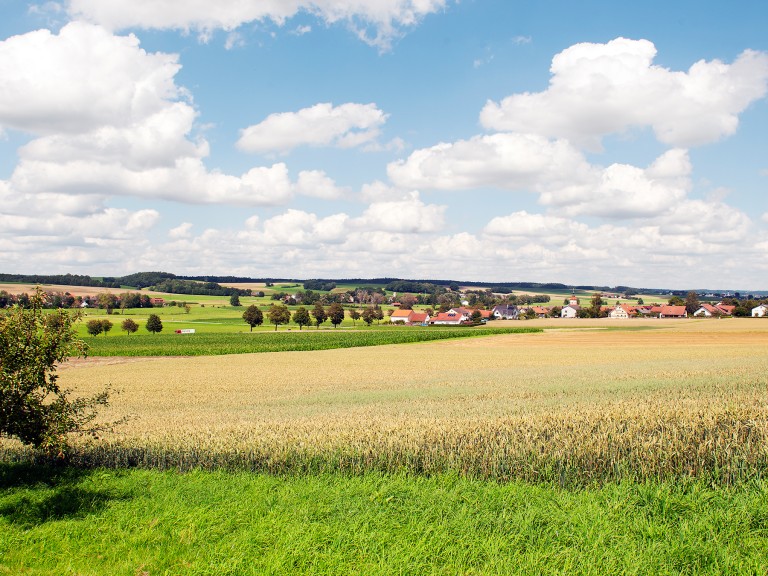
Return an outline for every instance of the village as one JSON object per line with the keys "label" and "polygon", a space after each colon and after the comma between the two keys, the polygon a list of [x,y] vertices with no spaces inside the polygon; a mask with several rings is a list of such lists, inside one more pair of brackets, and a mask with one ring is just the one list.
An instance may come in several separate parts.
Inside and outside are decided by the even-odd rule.
{"label": "village", "polygon": [[[736,309],[736,305],[719,302],[715,304],[703,303],[691,313],[685,304],[654,304],[650,305],[618,303],[612,306],[602,304],[597,307],[582,307],[577,296],[571,296],[563,306],[519,306],[508,304],[497,305],[490,309],[469,308],[462,306],[433,314],[430,309],[423,311],[399,308],[399,301],[392,304],[398,307],[390,314],[390,322],[408,325],[455,325],[485,323],[491,320],[515,320],[541,318],[561,318],[568,319],[598,317],[618,319],[643,318],[686,318],[690,317],[711,318],[724,318],[733,316]],[[751,308],[751,317],[768,317],[768,304],[760,304]]]}

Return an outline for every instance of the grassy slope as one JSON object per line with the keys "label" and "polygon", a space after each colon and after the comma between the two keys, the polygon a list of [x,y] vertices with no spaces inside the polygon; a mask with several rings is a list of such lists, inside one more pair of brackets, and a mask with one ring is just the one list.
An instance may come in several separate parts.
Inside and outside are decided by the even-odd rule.
{"label": "grassy slope", "polygon": [[701,485],[626,484],[576,491],[520,483],[500,484],[441,476],[433,477],[316,475],[308,477],[276,477],[258,474],[209,472],[101,471],[54,470],[4,465],[0,469],[0,573],[58,574],[398,574],[759,574],[768,566],[768,485],[764,483],[737,490],[713,490]]}

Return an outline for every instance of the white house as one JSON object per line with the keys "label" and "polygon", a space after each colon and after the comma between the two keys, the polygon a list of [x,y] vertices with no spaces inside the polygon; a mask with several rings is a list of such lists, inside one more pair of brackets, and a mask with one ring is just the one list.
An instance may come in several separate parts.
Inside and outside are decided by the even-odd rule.
{"label": "white house", "polygon": [[752,309],[751,317],[763,317],[768,316],[768,305],[760,305]]}
{"label": "white house", "polygon": [[440,313],[436,316],[431,319],[432,323],[436,325],[458,325],[467,320],[467,319],[464,315],[451,311],[443,313]]}
{"label": "white house", "polygon": [[608,314],[610,318],[626,319],[630,318],[628,312],[622,306],[618,305]]}
{"label": "white house", "polygon": [[517,305],[512,305],[506,304],[504,305],[498,305],[494,307],[492,311],[492,315],[497,319],[514,320],[518,320],[519,311]]}
{"label": "white house", "polygon": [[576,318],[581,308],[580,306],[572,304],[567,305],[569,306],[564,306],[561,310],[561,318]]}

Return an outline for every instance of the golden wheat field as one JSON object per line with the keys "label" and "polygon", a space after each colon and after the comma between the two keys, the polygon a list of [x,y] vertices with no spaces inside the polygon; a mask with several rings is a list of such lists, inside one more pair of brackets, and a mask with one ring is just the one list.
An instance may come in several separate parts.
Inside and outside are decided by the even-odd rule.
{"label": "golden wheat field", "polygon": [[764,476],[768,470],[768,321],[745,319],[722,320],[576,322],[537,334],[515,334],[418,344],[309,352],[292,352],[209,357],[137,359],[93,359],[62,368],[60,382],[80,394],[93,393],[108,383],[121,391],[104,417],[129,419],[98,442],[81,440],[74,458],[89,464],[192,468],[231,467],[282,472],[387,470],[426,473],[450,470],[475,477],[580,483],[624,479],[699,477],[727,484]]}

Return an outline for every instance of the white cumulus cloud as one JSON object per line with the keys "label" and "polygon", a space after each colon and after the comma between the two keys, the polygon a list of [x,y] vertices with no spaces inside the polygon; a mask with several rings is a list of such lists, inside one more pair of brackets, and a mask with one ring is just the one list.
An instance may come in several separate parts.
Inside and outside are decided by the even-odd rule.
{"label": "white cumulus cloud", "polygon": [[135,35],[115,36],[98,26],[72,21],[55,34],[47,30],[40,30],[8,38],[0,43],[0,75],[2,86],[0,93],[0,126],[21,130],[36,134],[80,134],[104,126],[127,127],[163,110],[169,102],[182,96],[184,91],[174,84],[174,77],[180,68],[177,55],[160,53],[150,54],[141,49]]}
{"label": "white cumulus cloud", "polygon": [[373,104],[346,103],[336,107],[330,103],[321,103],[295,112],[274,113],[258,124],[250,126],[242,130],[237,146],[246,152],[286,152],[301,145],[318,146],[334,146],[342,148],[349,148],[369,143],[377,138],[381,126],[386,122],[386,115]]}
{"label": "white cumulus cloud", "polygon": [[498,102],[489,101],[481,112],[480,121],[487,129],[540,134],[552,138],[564,138],[592,149],[599,149],[602,136],[613,133],[620,133],[634,127],[651,127],[660,141],[675,147],[689,147],[715,141],[734,133],[738,126],[738,116],[751,103],[765,96],[768,89],[768,53],[746,50],[730,65],[717,60],[695,62],[687,72],[673,71],[653,64],[657,49],[650,41],[619,38],[604,44],[583,43],[571,46],[553,58],[551,69],[552,76],[548,89],[542,92],[513,94]]}
{"label": "white cumulus cloud", "polygon": [[386,49],[399,34],[401,28],[415,25],[425,16],[446,7],[446,0],[224,0],[214,3],[204,0],[188,0],[181,2],[174,0],[67,0],[68,12],[74,17],[95,22],[112,29],[141,28],[166,28],[199,31],[204,38],[216,29],[233,30],[248,22],[269,20],[281,25],[300,12],[312,14],[328,24],[344,22],[351,26],[360,39],[371,45]]}

